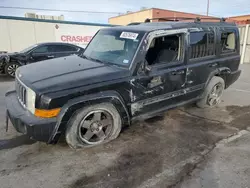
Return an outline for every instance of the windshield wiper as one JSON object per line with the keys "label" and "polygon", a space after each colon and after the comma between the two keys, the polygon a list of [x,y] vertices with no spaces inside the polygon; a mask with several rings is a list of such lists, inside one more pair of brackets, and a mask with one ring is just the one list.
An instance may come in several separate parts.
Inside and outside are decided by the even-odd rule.
{"label": "windshield wiper", "polygon": [[105,64],[105,63],[109,63],[110,62],[102,61],[100,60],[95,58],[89,57],[87,57],[88,59],[94,61]]}
{"label": "windshield wiper", "polygon": [[102,61],[98,59],[90,57],[85,56],[87,55],[81,54],[80,57],[90,60],[104,64],[114,65],[114,64],[106,61]]}

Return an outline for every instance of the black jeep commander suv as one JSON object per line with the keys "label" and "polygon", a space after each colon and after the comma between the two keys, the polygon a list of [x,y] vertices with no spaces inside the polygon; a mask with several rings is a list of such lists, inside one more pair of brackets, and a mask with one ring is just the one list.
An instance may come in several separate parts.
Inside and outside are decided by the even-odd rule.
{"label": "black jeep commander suv", "polygon": [[67,143],[74,148],[105,143],[118,137],[123,124],[129,124],[134,120],[149,118],[174,107],[194,102],[201,108],[218,105],[224,90],[237,80],[241,72],[239,68],[240,57],[239,32],[235,24],[222,22],[214,23],[196,21],[188,22],[175,22],[143,23],[135,25],[101,29],[91,41],[81,56],[72,56],[44,61],[18,68],[16,75],[16,90],[6,93],[7,113],[7,118],[10,119],[17,131],[28,135],[36,140],[51,143],[56,143],[61,135],[65,135]]}

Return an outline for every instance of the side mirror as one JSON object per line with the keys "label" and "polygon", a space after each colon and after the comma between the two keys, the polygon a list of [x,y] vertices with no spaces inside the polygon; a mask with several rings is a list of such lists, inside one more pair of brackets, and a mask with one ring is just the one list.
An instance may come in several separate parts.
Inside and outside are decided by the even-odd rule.
{"label": "side mirror", "polygon": [[151,67],[146,64],[145,67],[144,71],[145,69],[145,73],[149,73],[151,71]]}
{"label": "side mirror", "polygon": [[33,60],[33,57],[36,56],[37,53],[33,52],[32,52],[28,54],[28,58],[31,60]]}
{"label": "side mirror", "polygon": [[149,66],[147,61],[145,60],[143,64],[143,69],[146,74],[147,74],[151,71],[151,67]]}
{"label": "side mirror", "polygon": [[29,55],[31,57],[35,55],[35,52],[30,52]]}
{"label": "side mirror", "polygon": [[151,71],[151,67],[149,65],[148,67],[148,63],[146,60],[142,63],[141,64],[138,71],[139,74],[147,74]]}

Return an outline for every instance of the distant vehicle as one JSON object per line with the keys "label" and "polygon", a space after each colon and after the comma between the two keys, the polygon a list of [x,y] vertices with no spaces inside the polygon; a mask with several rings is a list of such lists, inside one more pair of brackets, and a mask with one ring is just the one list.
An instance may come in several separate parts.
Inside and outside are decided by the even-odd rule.
{"label": "distant vehicle", "polygon": [[3,73],[8,75],[12,77],[15,77],[15,72],[18,67],[32,63],[34,63],[40,61],[51,59],[75,54],[79,55],[79,54],[83,53],[84,49],[78,46],[66,43],[52,42],[48,43],[42,43],[36,44],[25,49],[19,52],[11,53],[0,53],[0,73]]}
{"label": "distant vehicle", "polygon": [[240,59],[240,49],[239,30],[235,24],[222,21],[217,23],[196,21],[182,22],[142,23],[134,25],[101,29],[91,41],[81,56],[71,56],[64,58],[59,58],[18,68],[16,75],[16,90],[6,93],[7,121],[10,120],[17,131],[26,134],[36,140],[51,143],[56,143],[60,136],[65,136],[68,145],[74,148],[102,144],[110,141],[118,137],[123,125],[130,124],[135,120],[146,119],[164,112],[169,109],[189,103],[196,103],[199,108],[214,107],[219,103],[224,90],[226,89],[238,79],[241,73],[239,69]]}

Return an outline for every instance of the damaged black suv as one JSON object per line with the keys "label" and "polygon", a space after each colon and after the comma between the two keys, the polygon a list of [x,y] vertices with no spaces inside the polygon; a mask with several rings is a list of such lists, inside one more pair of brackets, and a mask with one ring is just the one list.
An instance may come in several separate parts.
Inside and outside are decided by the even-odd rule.
{"label": "damaged black suv", "polygon": [[239,31],[235,24],[222,21],[213,23],[197,21],[183,22],[173,22],[143,23],[135,25],[107,28],[99,30],[82,55],[78,56],[72,56],[49,60],[19,68],[16,73],[16,90],[6,93],[7,115],[7,123],[9,118],[17,131],[28,135],[35,140],[51,143],[56,143],[61,135],[65,136],[67,143],[74,148],[95,145],[108,142],[118,137],[123,124],[129,124],[135,120],[148,118],[174,107],[194,102],[201,108],[214,106],[218,104],[224,90],[237,80],[241,73],[239,69],[240,56]]}

